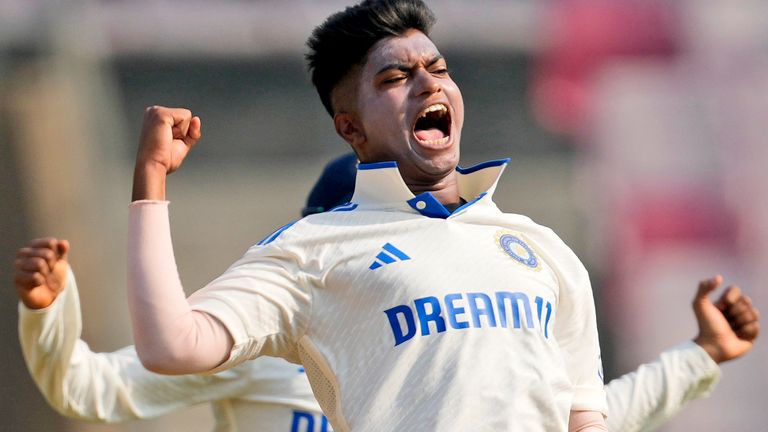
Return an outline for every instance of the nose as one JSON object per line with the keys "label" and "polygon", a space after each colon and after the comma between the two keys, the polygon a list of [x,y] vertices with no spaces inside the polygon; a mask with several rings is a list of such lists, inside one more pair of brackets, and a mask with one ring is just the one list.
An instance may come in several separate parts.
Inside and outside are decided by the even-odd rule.
{"label": "nose", "polygon": [[438,78],[433,75],[428,71],[424,69],[418,69],[415,78],[416,83],[415,87],[415,91],[418,96],[425,95],[429,95],[440,92],[442,91],[442,87]]}

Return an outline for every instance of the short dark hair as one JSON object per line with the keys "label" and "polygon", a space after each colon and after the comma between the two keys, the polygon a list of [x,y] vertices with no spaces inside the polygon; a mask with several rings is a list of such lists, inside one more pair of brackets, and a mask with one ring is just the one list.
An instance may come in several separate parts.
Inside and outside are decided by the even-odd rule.
{"label": "short dark hair", "polygon": [[380,40],[387,37],[401,35],[410,29],[416,29],[427,35],[435,21],[432,11],[420,0],[367,0],[332,15],[322,24],[315,28],[307,43],[310,52],[306,56],[313,84],[316,88],[323,104],[330,115],[335,115],[331,102],[331,92],[354,66],[364,63],[370,48]]}

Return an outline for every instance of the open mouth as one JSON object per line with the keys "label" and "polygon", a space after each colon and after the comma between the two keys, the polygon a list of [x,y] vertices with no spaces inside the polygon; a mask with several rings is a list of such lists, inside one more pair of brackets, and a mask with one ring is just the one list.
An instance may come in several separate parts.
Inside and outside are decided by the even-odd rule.
{"label": "open mouth", "polygon": [[421,144],[429,146],[440,146],[448,143],[450,137],[451,119],[449,110],[444,104],[440,103],[431,105],[422,111],[415,123],[414,130],[414,134],[416,138]]}

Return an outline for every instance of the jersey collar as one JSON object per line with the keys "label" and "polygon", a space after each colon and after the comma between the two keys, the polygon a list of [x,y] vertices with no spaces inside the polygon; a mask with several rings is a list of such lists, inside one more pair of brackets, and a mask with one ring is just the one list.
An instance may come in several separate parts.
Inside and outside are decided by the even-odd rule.
{"label": "jersey collar", "polygon": [[445,218],[459,213],[473,204],[485,198],[491,199],[501,175],[510,159],[506,158],[484,162],[467,168],[457,167],[459,195],[468,202],[451,213],[428,191],[415,196],[408,188],[400,174],[396,162],[359,163],[354,194],[352,198],[352,202],[361,206],[381,208],[388,207],[398,207],[404,204],[424,216],[440,218]]}

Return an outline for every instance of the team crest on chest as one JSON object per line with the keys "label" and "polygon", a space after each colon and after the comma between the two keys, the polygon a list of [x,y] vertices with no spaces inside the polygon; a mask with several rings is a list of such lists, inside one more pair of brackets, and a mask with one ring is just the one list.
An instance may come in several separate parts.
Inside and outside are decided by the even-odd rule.
{"label": "team crest on chest", "polygon": [[517,232],[501,230],[496,233],[496,241],[501,250],[517,262],[535,271],[539,271],[541,267],[539,260],[532,247],[525,242],[522,234]]}

